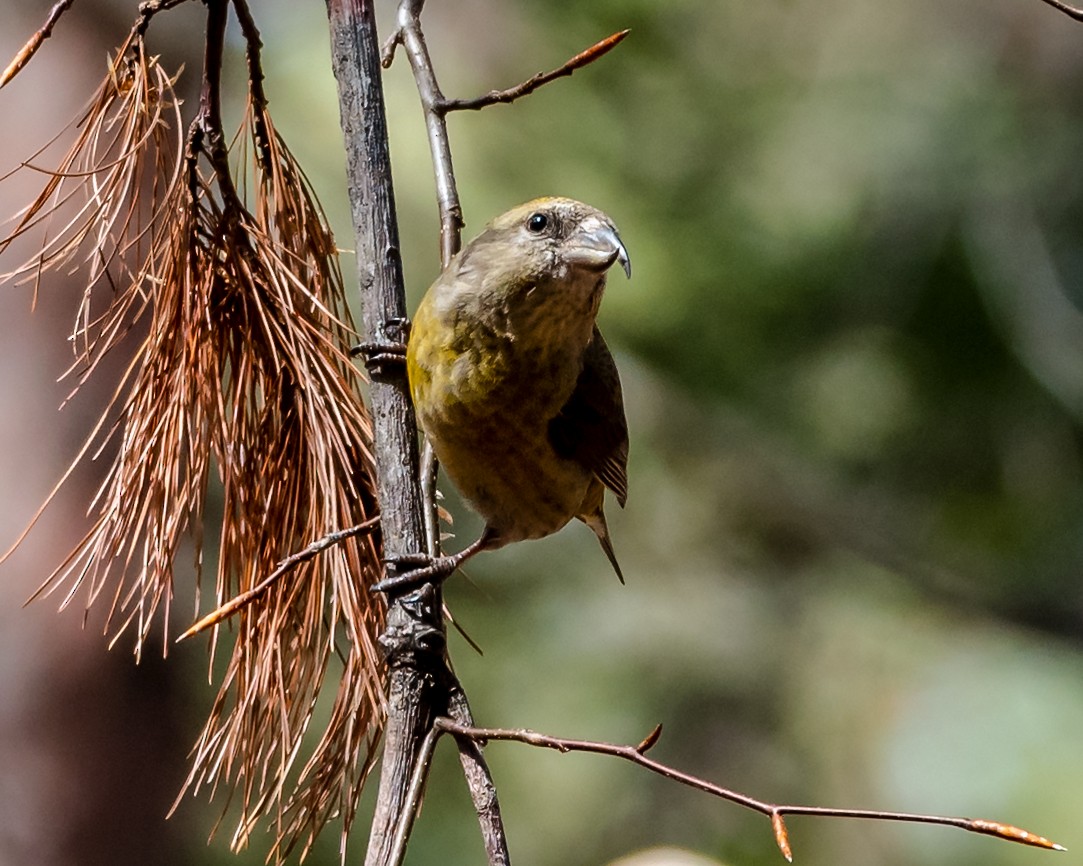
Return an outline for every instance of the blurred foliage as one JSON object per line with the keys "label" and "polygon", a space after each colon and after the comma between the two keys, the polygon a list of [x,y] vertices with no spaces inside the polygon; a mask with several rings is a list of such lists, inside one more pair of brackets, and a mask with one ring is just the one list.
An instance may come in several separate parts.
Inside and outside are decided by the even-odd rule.
{"label": "blurred foliage", "polygon": [[[452,637],[454,659],[481,723],[636,743],[660,720],[667,727],[655,756],[754,795],[795,802],[978,815],[1024,825],[1077,851],[1083,847],[1083,580],[1083,172],[1083,27],[1036,0],[669,2],[649,0],[473,0],[429,8],[426,28],[445,92],[465,96],[512,84],[627,26],[633,35],[605,60],[514,105],[451,117],[452,141],[469,234],[506,207],[539,194],[567,194],[603,207],[620,225],[635,267],[633,281],[612,280],[601,322],[623,370],[632,439],[629,507],[610,521],[629,586],[617,586],[584,527],[484,556],[448,588],[453,610],[486,655]],[[780,862],[765,820],[610,760],[494,744],[489,750],[517,863],[600,864],[650,846],[677,845],[737,866]],[[268,0],[258,5],[271,106],[277,125],[319,188],[344,248],[351,236],[322,5]],[[793,841],[800,864],[1033,864],[1053,855],[939,828],[793,818]],[[439,266],[432,174],[412,81],[401,57],[385,77],[408,286],[415,303]],[[414,865],[483,862],[474,820],[451,748],[442,750],[407,862]],[[475,536],[477,521],[454,500],[456,547]],[[376,7],[385,33],[393,5]],[[238,862],[213,845],[213,863]]]}

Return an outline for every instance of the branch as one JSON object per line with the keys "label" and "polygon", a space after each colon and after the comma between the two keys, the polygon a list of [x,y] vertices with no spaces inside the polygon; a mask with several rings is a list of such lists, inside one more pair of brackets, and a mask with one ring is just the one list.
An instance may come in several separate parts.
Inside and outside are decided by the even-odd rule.
{"label": "branch", "polygon": [[646,753],[656,744],[661,734],[661,726],[657,727],[637,746],[559,738],[523,729],[479,728],[460,724],[448,718],[438,718],[433,725],[436,729],[453,735],[460,740],[467,739],[483,744],[493,740],[513,741],[561,752],[587,752],[622,758],[664,777],[768,816],[771,820],[776,842],[787,861],[793,861],[783,815],[805,815],[922,823],[953,827],[1045,849],[1063,851],[1063,846],[1021,828],[989,820],[907,813],[776,804],[760,800],[680,771],[647,757]]}
{"label": "branch", "polygon": [[444,268],[460,247],[463,224],[461,207],[456,185],[446,124],[446,114],[458,110],[477,110],[499,103],[509,103],[527,95],[557,78],[569,76],[576,70],[590,64],[610,51],[628,35],[629,30],[619,31],[576,55],[554,70],[538,74],[508,90],[494,91],[474,99],[447,99],[439,88],[420,21],[425,0],[402,0],[398,8],[396,29],[385,43],[382,52],[382,65],[386,68],[392,64],[397,46],[402,45],[407,55],[416,83],[424,114],[436,180],[441,229],[441,263]]}
{"label": "branch", "polygon": [[[390,357],[401,346],[406,310],[376,29],[371,0],[326,0],[330,30],[332,64],[338,87],[340,114],[346,152],[347,185],[351,204],[363,315],[362,341]],[[415,591],[390,596],[386,630],[381,640],[388,659],[388,711],[379,788],[365,862],[369,866],[385,866],[391,862],[395,832],[410,816],[407,787],[418,765],[425,739],[446,702],[440,698],[448,674],[441,593],[438,586],[426,585]],[[424,523],[418,477],[417,431],[403,364],[385,363],[372,366],[371,399],[383,550],[389,574],[394,575],[404,563],[425,549]]]}
{"label": "branch", "polygon": [[144,0],[139,7],[139,16],[132,30],[133,35],[140,35],[144,34],[151,20],[157,12],[169,10],[190,0]]}
{"label": "branch", "polygon": [[[495,785],[482,751],[483,744],[466,737],[456,739],[464,774],[477,813],[489,866],[510,866],[510,856],[507,846],[507,839]],[[456,723],[468,728],[474,726],[474,720],[464,691],[456,680],[453,684],[449,702],[449,713]]]}
{"label": "branch", "polygon": [[1042,0],[1048,5],[1062,12],[1077,21],[1083,21],[1083,9],[1072,6],[1059,0]]}
{"label": "branch", "polygon": [[[482,754],[483,743],[475,738],[456,737],[466,778],[477,810],[488,860],[490,866],[509,866],[510,862],[500,808],[491,774]],[[411,829],[421,807],[425,783],[437,742],[443,733],[448,732],[441,724],[452,720],[441,717],[436,719],[422,745],[408,790],[406,805],[401,823],[396,829],[388,866],[401,866],[404,860]],[[455,717],[455,724],[467,730],[473,729],[472,716],[460,683],[456,680],[450,685],[449,710]]]}
{"label": "branch", "polygon": [[376,516],[356,526],[330,533],[314,542],[303,549],[284,558],[268,576],[248,590],[240,594],[196,622],[177,638],[178,643],[218,624],[252,603],[262,596],[282,577],[301,564],[313,558],[321,552],[350,538],[372,532],[379,525],[380,517]]}
{"label": "branch", "polygon": [[18,52],[0,76],[0,89],[8,83],[26,66],[43,43],[51,34],[54,27],[61,17],[73,4],[74,0],[60,0],[52,8],[45,23],[31,37],[28,41]]}
{"label": "branch", "polygon": [[434,168],[441,227],[441,267],[445,269],[461,244],[461,230],[464,224],[455,179],[445,117],[441,107],[446,101],[439,87],[421,26],[420,17],[425,0],[402,0],[398,8],[396,30],[384,46],[381,63],[385,69],[391,65],[396,45],[402,44],[408,56],[422,105]]}
{"label": "branch", "polygon": [[[236,216],[243,208],[230,170],[227,144],[223,126],[221,106],[221,78],[229,0],[205,0],[207,11],[206,36],[198,114],[190,126],[186,148],[188,184],[193,203],[198,198],[198,158],[201,153],[207,157],[215,176],[221,196],[224,210],[229,216]],[[145,3],[141,11],[149,5]]]}
{"label": "branch", "polygon": [[[0,89],[7,85],[16,75],[23,70],[46,40],[50,37],[55,26],[64,13],[74,4],[74,0],[58,0],[52,8],[45,22],[31,37],[18,52],[0,75]],[[171,8],[189,0],[147,0],[140,5],[138,18],[133,26],[129,39],[144,34],[151,18],[158,12]]]}
{"label": "branch", "polygon": [[569,76],[575,71],[595,61],[610,51],[629,34],[631,30],[625,29],[609,36],[571,58],[559,67],[546,73],[539,73],[514,87],[499,91],[492,91],[482,96],[471,99],[444,100],[438,108],[444,113],[461,110],[479,110],[488,106],[500,103],[510,103],[533,92],[542,86],[558,78]]}
{"label": "branch", "polygon": [[267,100],[263,85],[264,77],[261,60],[262,43],[259,31],[246,0],[232,0],[246,44],[246,62],[248,69],[249,85],[249,95],[254,107],[253,118],[254,137],[260,163],[264,170],[270,174],[272,161],[269,136],[264,112],[267,105]]}
{"label": "branch", "polygon": [[433,726],[427,734],[417,755],[413,774],[410,779],[401,819],[395,830],[389,855],[386,862],[387,866],[400,866],[404,863],[407,846],[414,822],[420,811],[425,786],[436,745],[441,735],[441,731]]}

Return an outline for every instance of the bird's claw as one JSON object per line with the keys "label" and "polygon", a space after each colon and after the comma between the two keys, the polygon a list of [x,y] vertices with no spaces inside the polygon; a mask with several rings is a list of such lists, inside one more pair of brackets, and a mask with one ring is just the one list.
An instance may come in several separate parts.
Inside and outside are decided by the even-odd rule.
{"label": "bird's claw", "polygon": [[378,375],[388,366],[402,366],[405,362],[410,326],[410,321],[405,318],[393,318],[380,323],[376,340],[359,342],[350,348],[351,357],[362,357],[366,368],[373,376]]}
{"label": "bird's claw", "polygon": [[370,592],[387,593],[401,593],[427,583],[441,583],[454,572],[460,562],[459,556],[445,556],[429,557],[423,554],[402,554],[393,557],[389,557],[387,561],[397,564],[409,564],[417,561],[428,563],[419,568],[385,578],[370,587]]}

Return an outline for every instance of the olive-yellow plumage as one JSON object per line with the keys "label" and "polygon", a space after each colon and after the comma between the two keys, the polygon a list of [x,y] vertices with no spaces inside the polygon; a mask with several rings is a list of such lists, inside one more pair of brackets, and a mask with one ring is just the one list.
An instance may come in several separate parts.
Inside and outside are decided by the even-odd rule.
{"label": "olive-yellow plumage", "polygon": [[609,268],[618,261],[630,275],[627,253],[611,220],[597,209],[567,198],[542,198],[524,204],[495,219],[459,253],[429,289],[413,320],[407,354],[408,375],[417,417],[448,477],[487,524],[480,539],[447,563],[455,567],[475,552],[554,533],[576,517],[592,528],[620,577],[603,513],[604,490],[609,487],[623,507],[627,493],[627,432],[620,383],[614,361],[595,323]]}

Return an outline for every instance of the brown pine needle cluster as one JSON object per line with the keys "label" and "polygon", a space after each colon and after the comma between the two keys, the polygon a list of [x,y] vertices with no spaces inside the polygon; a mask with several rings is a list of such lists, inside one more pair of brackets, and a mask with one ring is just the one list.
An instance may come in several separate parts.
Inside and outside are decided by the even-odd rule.
{"label": "brown pine needle cluster", "polygon": [[[215,418],[209,443],[221,466],[225,496],[217,600],[221,602],[253,587],[285,557],[323,536],[373,515],[369,419],[355,389],[357,374],[344,351],[351,333],[332,238],[300,172],[264,111],[253,105],[248,130],[267,130],[266,144],[250,162],[254,203],[251,213],[216,201],[207,187],[190,214],[189,239],[218,238],[216,245],[197,243],[176,249],[179,290],[204,305],[187,325],[186,345],[205,326],[214,330],[195,341],[215,350],[178,366],[189,370],[211,365],[197,380],[222,381],[227,393],[193,394],[193,404],[210,414],[212,402],[224,404],[226,418]],[[378,578],[380,567],[376,543],[371,535],[348,539],[283,576],[257,602],[241,610],[237,622],[238,636],[220,694],[198,744],[189,786],[239,785],[242,816],[234,841],[241,845],[271,801],[280,841],[310,840],[332,814],[342,812],[348,826],[373,745],[368,735],[382,712],[382,675],[375,638],[382,625],[382,610],[365,588]],[[335,652],[341,653],[338,689],[324,729],[304,766],[297,757]],[[175,351],[183,351],[178,336],[170,336]]]}
{"label": "brown pine needle cluster", "polygon": [[[157,618],[168,619],[177,555],[194,549],[197,615],[205,533],[218,541],[214,608],[256,586],[284,559],[330,533],[371,519],[377,512],[372,483],[371,424],[358,392],[360,376],[346,354],[353,335],[332,236],[306,180],[275,130],[261,98],[253,100],[229,162],[215,99],[205,98],[185,143],[172,82],[133,31],[77,126],[76,141],[0,246],[0,254],[21,234],[46,231],[38,256],[6,277],[40,282],[44,271],[80,267],[87,276],[75,334],[77,360],[71,372],[80,384],[126,336],[138,344],[101,421],[79,456],[114,454],[108,473],[90,507],[93,527],[38,592],[62,595],[62,607],[81,596],[89,606],[104,599],[113,640],[131,628],[139,655]],[[197,743],[186,790],[224,790],[239,816],[232,842],[241,847],[264,815],[274,824],[277,857],[310,841],[331,817],[341,818],[348,831],[383,720],[383,671],[376,639],[383,625],[383,602],[366,589],[380,577],[379,538],[373,532],[356,534],[291,569],[212,635],[213,648],[235,629],[227,668],[209,719]],[[222,510],[221,532],[203,526],[209,498]]]}
{"label": "brown pine needle cluster", "polygon": [[[174,81],[153,58],[145,55],[142,40],[132,40],[118,52],[86,110],[17,170],[41,172],[47,180],[37,198],[13,218],[14,226],[0,241],[0,256],[22,235],[40,237],[40,249],[30,260],[8,273],[0,274],[0,281],[33,282],[36,294],[43,272],[85,269],[87,277],[73,338],[78,338],[76,372],[81,382],[96,362],[119,341],[144,310],[148,297],[146,292],[114,294],[103,313],[93,311],[94,289],[104,282],[115,288],[118,280],[137,288],[153,276],[154,256],[164,243],[161,235],[179,176],[180,107],[172,89]],[[78,136],[55,169],[45,169],[35,163],[54,143],[74,128]]]}

